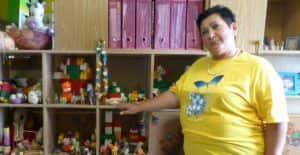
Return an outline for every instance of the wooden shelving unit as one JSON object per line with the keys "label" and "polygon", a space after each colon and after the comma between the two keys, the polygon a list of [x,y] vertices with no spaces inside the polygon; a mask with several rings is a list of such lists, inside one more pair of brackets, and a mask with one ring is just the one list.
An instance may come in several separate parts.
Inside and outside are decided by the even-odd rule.
{"label": "wooden shelving unit", "polygon": [[[35,105],[27,104],[4,104],[0,103],[0,108],[6,109],[17,108],[36,109],[42,111],[44,133],[43,134],[44,154],[51,154],[55,148],[57,135],[57,128],[61,128],[63,124],[56,124],[58,119],[61,114],[70,115],[92,115],[96,134],[96,154],[99,155],[100,145],[101,128],[103,128],[103,111],[108,110],[117,110],[117,107],[112,105],[89,105],[53,104],[54,88],[55,80],[52,79],[52,75],[55,70],[56,65],[56,59],[65,56],[85,56],[95,58],[96,54],[95,48],[96,40],[103,39],[108,41],[108,0],[90,0],[88,1],[76,0],[71,1],[73,2],[56,0],[54,5],[55,19],[55,30],[56,34],[53,43],[54,46],[52,50],[26,50],[0,51],[2,58],[8,55],[38,55],[41,62],[40,66],[40,71],[42,82],[42,89],[43,99],[42,104]],[[185,66],[190,64],[200,57],[206,56],[208,53],[201,50],[168,50],[146,49],[107,49],[109,67],[110,71],[110,81],[119,81],[122,88],[129,89],[135,82],[139,82],[145,90],[148,98],[152,98],[153,75],[155,65],[160,64],[167,66],[172,75],[170,79],[175,82],[184,70]],[[266,29],[266,34],[274,34],[280,26],[275,26],[271,23],[282,23],[283,18],[273,18],[277,16],[282,17],[282,9],[272,17],[266,14],[267,0],[238,1],[240,2],[229,0],[210,0],[205,2],[207,7],[217,4],[222,4],[228,6],[236,12],[241,30],[237,39],[237,43],[239,47],[245,49],[249,52],[255,52],[255,46],[252,42],[263,41],[265,26],[272,26]],[[161,136],[160,127],[168,123],[168,121],[179,121],[178,116],[179,109],[167,109],[149,114],[148,131],[148,150],[150,155],[155,155],[161,153],[159,150],[159,142],[157,137]],[[286,59],[285,63],[299,64],[296,60],[300,55],[300,51],[264,51],[260,50],[257,54],[261,56],[266,57],[279,69],[285,64],[281,60]],[[293,113],[300,111],[300,106],[297,105],[300,100],[300,96],[287,96],[288,103],[291,101]],[[273,35],[284,39],[290,28],[291,24],[289,24],[283,27],[283,33]],[[152,116],[158,116],[162,121],[160,125],[153,124],[151,119]],[[2,80],[5,75],[5,68],[1,67],[0,74]],[[274,0],[270,2],[277,7],[277,3],[283,3],[283,0]],[[297,0],[292,0],[292,4],[298,4]],[[291,70],[287,64],[283,69]],[[0,59],[0,64],[4,63],[5,59]],[[295,70],[300,72],[300,66]],[[268,22],[265,24],[266,18]],[[273,11],[267,10],[272,13]]]}

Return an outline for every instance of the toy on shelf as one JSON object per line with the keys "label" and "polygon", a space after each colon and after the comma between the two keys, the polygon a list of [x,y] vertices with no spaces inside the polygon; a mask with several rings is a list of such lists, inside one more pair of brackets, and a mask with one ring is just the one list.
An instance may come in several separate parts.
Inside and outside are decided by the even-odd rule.
{"label": "toy on shelf", "polygon": [[0,50],[14,50],[15,48],[15,43],[13,39],[5,32],[0,31]]}
{"label": "toy on shelf", "polygon": [[165,79],[163,78],[165,77],[167,73],[165,69],[160,65],[158,65],[155,70],[154,73],[154,84],[153,93],[152,91],[153,95],[153,96],[157,96],[160,93],[167,91],[169,89],[169,85]]}
{"label": "toy on shelf", "polygon": [[96,58],[96,84],[95,91],[97,99],[101,101],[104,96],[108,93],[109,86],[108,85],[108,75],[107,60],[106,43],[105,41],[99,41],[96,50],[97,55]]}
{"label": "toy on shelf", "polygon": [[128,94],[128,98],[129,102],[135,102],[142,101],[146,99],[146,96],[144,90],[138,85],[136,85],[134,89]]}
{"label": "toy on shelf", "polygon": [[136,147],[135,151],[135,155],[145,155],[143,148],[144,143],[143,142],[139,142]]}
{"label": "toy on shelf", "polygon": [[119,88],[116,82],[111,82],[113,83],[109,86],[108,91],[104,99],[104,102],[107,104],[116,104],[124,102],[128,101],[127,100],[124,93],[122,93],[120,87]]}
{"label": "toy on shelf", "polygon": [[0,89],[1,87],[0,92],[0,102],[7,103],[9,100],[10,95],[14,90],[15,88],[16,87],[8,82],[4,81],[0,81]]}
{"label": "toy on shelf", "polygon": [[53,29],[49,26],[44,25],[43,21],[46,2],[37,1],[33,2],[30,0],[28,4],[27,2],[27,6],[29,9],[29,18],[28,16],[25,22],[24,28],[20,30],[14,25],[8,26],[7,29],[7,33],[13,38],[15,42],[17,47],[21,49],[49,49],[51,45],[51,37],[54,33]]}
{"label": "toy on shelf", "polygon": [[70,82],[68,81],[66,81],[61,84],[62,92],[60,100],[61,105],[62,104],[71,103],[72,95],[71,87],[72,89],[72,87]]}
{"label": "toy on shelf", "polygon": [[15,104],[20,104],[25,102],[26,100],[26,96],[21,92],[17,92],[19,93],[14,93],[10,95],[9,100],[10,103]]}
{"label": "toy on shelf", "polygon": [[38,104],[42,102],[42,91],[41,93],[42,89],[41,91],[42,87],[41,89],[41,83],[38,83],[34,85],[30,88],[29,87],[28,98],[28,102],[31,104]]}
{"label": "toy on shelf", "polygon": [[[92,69],[86,57],[78,56],[74,56],[70,57],[65,57],[60,63],[56,72],[55,71],[52,77],[60,82],[61,82],[61,89],[63,84],[64,86],[67,81],[71,85],[67,85],[65,86],[69,86],[69,90],[68,94],[71,99],[71,101],[66,101],[62,100],[58,102],[61,103],[82,104],[88,104],[92,105],[96,103],[96,102],[93,85],[92,82],[92,76],[93,74]],[[59,96],[64,96],[65,92],[62,88],[62,94]]]}
{"label": "toy on shelf", "polygon": [[95,95],[93,86],[90,82],[89,84],[88,82],[87,87],[86,89],[89,103],[90,104],[92,105],[96,103]]}

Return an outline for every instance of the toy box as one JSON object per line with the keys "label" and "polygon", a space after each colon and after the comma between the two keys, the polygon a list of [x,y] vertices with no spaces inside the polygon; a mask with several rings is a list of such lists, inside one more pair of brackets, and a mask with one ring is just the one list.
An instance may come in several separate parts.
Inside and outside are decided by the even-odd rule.
{"label": "toy box", "polygon": [[291,72],[279,72],[279,74],[283,82],[283,84],[286,96],[287,95],[299,95],[300,91],[300,86],[299,82],[300,78],[299,73]]}

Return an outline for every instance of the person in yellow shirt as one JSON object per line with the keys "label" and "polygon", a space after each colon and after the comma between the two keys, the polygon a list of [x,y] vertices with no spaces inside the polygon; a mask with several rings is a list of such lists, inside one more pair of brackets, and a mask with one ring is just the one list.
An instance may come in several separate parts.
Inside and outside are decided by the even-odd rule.
{"label": "person in yellow shirt", "polygon": [[180,108],[180,120],[184,137],[184,151],[186,155],[281,155],[284,147],[288,118],[285,97],[282,82],[279,76],[269,62],[260,57],[252,55],[237,48],[235,43],[235,39],[238,28],[235,17],[231,10],[223,6],[218,5],[210,8],[198,16],[197,22],[205,48],[209,51],[210,55],[199,59],[192,65],[168,91],[161,94],[158,97],[144,101],[138,104],[120,104],[121,111],[121,115],[130,114],[134,114],[143,111],[154,111],[166,108]]}

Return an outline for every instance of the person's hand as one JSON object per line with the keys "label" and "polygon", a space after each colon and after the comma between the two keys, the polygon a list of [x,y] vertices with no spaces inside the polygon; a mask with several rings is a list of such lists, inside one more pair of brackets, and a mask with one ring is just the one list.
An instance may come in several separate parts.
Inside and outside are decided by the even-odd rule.
{"label": "person's hand", "polygon": [[126,115],[135,114],[141,111],[140,110],[139,107],[141,106],[137,104],[127,103],[129,104],[119,104],[116,106],[120,109],[121,109],[120,115]]}

